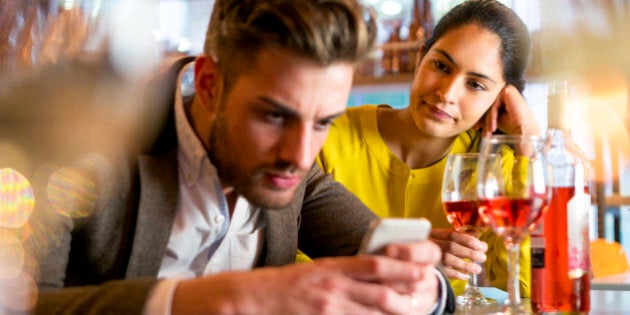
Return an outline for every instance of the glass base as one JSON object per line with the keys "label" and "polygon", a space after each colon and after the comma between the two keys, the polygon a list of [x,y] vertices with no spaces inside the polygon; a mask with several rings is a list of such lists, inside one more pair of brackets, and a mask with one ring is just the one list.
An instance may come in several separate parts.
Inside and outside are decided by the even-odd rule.
{"label": "glass base", "polygon": [[481,292],[478,287],[474,287],[468,286],[465,290],[461,295],[457,297],[457,305],[463,308],[467,308],[475,306],[488,306],[498,304],[495,300],[485,297]]}
{"label": "glass base", "polygon": [[503,312],[500,314],[509,315],[529,315],[533,314],[532,312],[525,308],[525,306],[521,304],[517,304],[519,305],[504,305]]}
{"label": "glass base", "polygon": [[470,312],[464,310],[464,314],[475,314],[496,315],[531,315],[535,313],[529,311],[523,307],[504,307],[501,311],[497,311],[494,307],[490,307],[486,312],[485,308],[482,312],[474,311],[474,310]]}

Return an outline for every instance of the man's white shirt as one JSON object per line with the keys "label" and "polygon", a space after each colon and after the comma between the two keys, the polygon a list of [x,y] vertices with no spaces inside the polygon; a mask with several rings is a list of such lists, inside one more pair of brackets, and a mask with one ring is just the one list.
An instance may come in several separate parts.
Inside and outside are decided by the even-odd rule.
{"label": "man's white shirt", "polygon": [[260,209],[252,205],[244,198],[239,195],[231,218],[216,169],[209,159],[205,149],[192,128],[186,116],[183,99],[192,90],[193,63],[189,63],[180,71],[175,99],[175,115],[178,146],[177,150],[179,190],[176,214],[167,248],[157,278],[166,278],[156,285],[145,308],[145,314],[170,314],[171,302],[178,279],[187,278],[233,270],[249,270],[255,266],[264,240],[263,223]]}

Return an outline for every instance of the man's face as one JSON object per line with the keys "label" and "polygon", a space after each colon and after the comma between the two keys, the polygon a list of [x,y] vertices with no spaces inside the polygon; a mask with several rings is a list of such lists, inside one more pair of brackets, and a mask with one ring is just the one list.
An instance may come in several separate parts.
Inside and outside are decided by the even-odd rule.
{"label": "man's face", "polygon": [[231,90],[226,94],[222,91],[217,93],[216,110],[211,126],[208,146],[210,158],[217,168],[225,189],[230,187],[253,203],[266,208],[280,208],[287,205],[293,197],[297,186],[303,180],[325,140],[332,120],[344,112],[352,81],[353,66],[350,62],[323,67],[286,51],[264,50],[258,54],[257,66],[236,79]]}

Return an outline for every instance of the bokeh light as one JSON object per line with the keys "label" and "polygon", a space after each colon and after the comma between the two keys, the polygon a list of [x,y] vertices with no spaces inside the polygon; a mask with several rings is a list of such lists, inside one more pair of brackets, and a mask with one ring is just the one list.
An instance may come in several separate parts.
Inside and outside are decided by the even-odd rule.
{"label": "bokeh light", "polygon": [[86,174],[79,169],[69,168],[58,168],[50,177],[46,189],[48,200],[53,209],[59,213],[72,218],[79,218],[88,216],[93,212],[97,196],[96,186],[93,180]]}
{"label": "bokeh light", "polygon": [[10,167],[16,170],[24,171],[25,170],[29,170],[31,166],[30,163],[30,158],[28,154],[23,150],[15,139],[4,139],[0,138],[0,169]]}
{"label": "bokeh light", "polygon": [[17,277],[22,272],[24,265],[25,252],[21,241],[9,230],[0,228],[0,279],[11,279]]}
{"label": "bokeh light", "polygon": [[23,272],[16,277],[5,280],[0,280],[0,302],[6,307],[12,310],[19,311],[28,311],[33,309],[36,303],[38,294],[38,287],[33,277],[28,274]]}
{"label": "bokeh light", "polygon": [[15,170],[11,168],[0,169],[0,227],[11,228],[21,227],[29,218],[34,208],[34,196],[32,188],[29,182],[25,177]]}

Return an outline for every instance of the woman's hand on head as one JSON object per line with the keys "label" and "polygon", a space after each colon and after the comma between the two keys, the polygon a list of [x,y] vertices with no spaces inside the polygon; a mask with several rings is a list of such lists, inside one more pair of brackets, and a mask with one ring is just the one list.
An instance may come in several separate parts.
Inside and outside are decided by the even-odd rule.
{"label": "woman's hand on head", "polygon": [[507,134],[540,135],[540,128],[531,109],[519,91],[513,85],[507,85],[499,94],[497,98],[485,115],[481,119],[478,125],[481,127],[482,136],[486,137],[489,136],[497,130]]}

